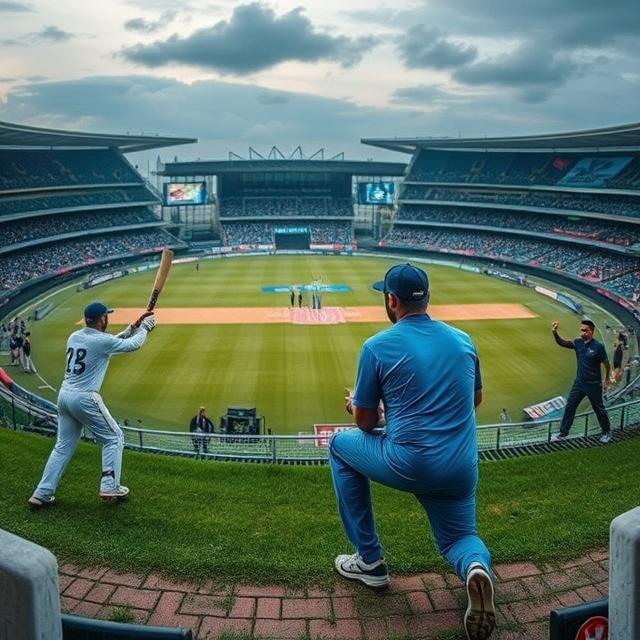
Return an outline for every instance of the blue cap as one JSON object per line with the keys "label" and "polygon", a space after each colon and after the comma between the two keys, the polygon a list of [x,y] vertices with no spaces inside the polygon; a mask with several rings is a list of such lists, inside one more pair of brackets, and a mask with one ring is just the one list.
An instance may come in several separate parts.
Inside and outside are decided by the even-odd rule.
{"label": "blue cap", "polygon": [[388,270],[383,281],[377,282],[373,285],[374,289],[382,292],[395,294],[402,302],[422,301],[428,299],[429,291],[429,284],[428,277],[425,271],[417,267],[407,263],[408,264],[395,265]]}
{"label": "blue cap", "polygon": [[96,320],[102,316],[106,314],[112,313],[113,309],[109,308],[98,300],[87,305],[84,309],[84,316],[85,320],[92,322]]}

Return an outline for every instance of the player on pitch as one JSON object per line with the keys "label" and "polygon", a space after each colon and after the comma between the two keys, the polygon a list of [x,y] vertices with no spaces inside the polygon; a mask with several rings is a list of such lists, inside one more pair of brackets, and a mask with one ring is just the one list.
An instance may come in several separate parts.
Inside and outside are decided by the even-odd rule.
{"label": "player on pitch", "polygon": [[99,393],[111,355],[138,350],[143,345],[149,332],[155,327],[153,312],[145,312],[138,320],[116,336],[106,333],[108,325],[108,314],[114,311],[100,302],[93,302],[84,308],[84,318],[86,327],[72,333],[67,342],[65,376],[57,398],[58,416],[58,428],[56,444],[48,459],[41,480],[28,502],[29,509],[39,509],[53,504],[55,500],[54,493],[80,439],[83,425],[87,427],[102,446],[102,472],[99,495],[102,500],[125,499],[129,493],[128,487],[120,485],[121,466],[124,441],[123,432],[106,407]]}

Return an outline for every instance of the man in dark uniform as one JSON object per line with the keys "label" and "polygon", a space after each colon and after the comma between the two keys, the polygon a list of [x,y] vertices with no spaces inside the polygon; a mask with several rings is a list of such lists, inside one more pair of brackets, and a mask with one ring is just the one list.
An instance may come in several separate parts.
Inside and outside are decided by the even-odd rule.
{"label": "man in dark uniform", "polygon": [[[206,416],[206,411],[205,407],[200,407],[197,415],[192,418],[190,422],[190,433],[202,434],[213,433],[213,422]],[[208,453],[208,438],[205,436],[194,435],[192,439],[194,450],[196,454],[196,458]]]}
{"label": "man in dark uniform", "polygon": [[[556,343],[562,347],[575,350],[577,361],[577,370],[576,377],[567,399],[559,433],[553,434],[551,441],[557,441],[566,439],[573,422],[577,408],[585,396],[589,398],[602,431],[599,441],[604,444],[611,441],[611,430],[609,418],[603,403],[603,389],[609,388],[610,370],[610,365],[604,345],[593,338],[595,324],[589,319],[584,319],[581,323],[580,331],[581,337],[573,340],[565,340],[558,335],[558,321],[552,322],[552,332]],[[603,382],[601,375],[601,365],[605,365],[605,378]]]}
{"label": "man in dark uniform", "polygon": [[612,381],[619,382],[622,378],[623,349],[624,343],[623,336],[622,332],[619,332],[616,338],[615,345],[613,360],[613,376]]}
{"label": "man in dark uniform", "polygon": [[301,308],[302,306],[302,298],[303,300],[302,290],[299,290],[298,295],[298,307]]}
{"label": "man in dark uniform", "polygon": [[295,292],[293,287],[291,287],[290,290],[290,306],[293,308],[295,305]]}
{"label": "man in dark uniform", "polygon": [[31,357],[31,349],[30,332],[26,331],[24,335],[23,342],[23,368],[25,373],[37,373]]}
{"label": "man in dark uniform", "polygon": [[19,363],[19,350],[17,338],[17,333],[13,332],[9,339],[9,346],[11,358],[10,366],[17,366]]}

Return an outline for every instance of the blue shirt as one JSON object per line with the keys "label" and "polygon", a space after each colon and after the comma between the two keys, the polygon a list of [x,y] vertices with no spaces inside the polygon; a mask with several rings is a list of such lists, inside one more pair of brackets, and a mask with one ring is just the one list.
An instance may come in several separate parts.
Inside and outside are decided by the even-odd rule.
{"label": "blue shirt", "polygon": [[597,340],[593,339],[586,345],[581,337],[573,340],[574,348],[576,352],[577,366],[576,382],[591,385],[597,385],[601,384],[601,364],[608,364],[609,360],[604,345]]}
{"label": "blue shirt", "polygon": [[397,323],[366,340],[361,350],[352,404],[361,408],[376,409],[381,398],[386,409],[387,435],[394,443],[413,444],[433,449],[435,453],[449,453],[464,459],[477,456],[474,402],[474,392],[482,387],[478,357],[473,343],[467,334],[442,322],[432,320],[425,314],[406,316]]}

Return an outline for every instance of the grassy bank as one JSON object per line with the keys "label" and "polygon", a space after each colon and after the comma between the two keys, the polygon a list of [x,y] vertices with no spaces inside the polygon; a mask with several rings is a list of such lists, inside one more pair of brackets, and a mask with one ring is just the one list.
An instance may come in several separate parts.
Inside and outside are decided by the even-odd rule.
{"label": "grassy bank", "polygon": [[[25,506],[53,443],[49,438],[1,430],[0,435],[0,463],[3,470],[3,490],[0,494],[1,527],[50,548],[61,559],[89,565],[106,565],[123,570],[159,570],[171,576],[186,578],[214,578],[225,582],[280,583],[292,585],[325,584],[333,579],[332,558],[349,549],[338,518],[327,467],[294,468],[247,464],[210,463],[125,452],[123,482],[131,488],[131,499],[122,505],[98,502],[99,448],[82,443],[57,492],[58,505],[44,512],[29,512]],[[607,544],[609,520],[640,503],[640,438],[604,447],[482,464],[478,508],[479,529],[497,562],[524,560],[543,561],[576,557],[588,549]],[[375,485],[373,496],[379,530],[391,571],[400,574],[444,568],[432,541],[425,515],[413,497]]]}

